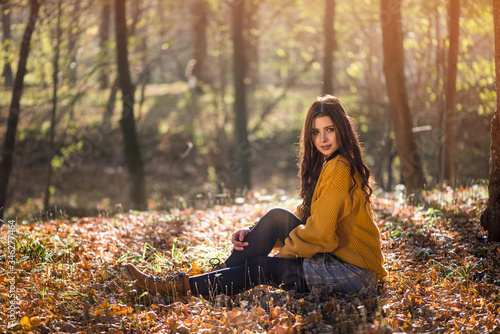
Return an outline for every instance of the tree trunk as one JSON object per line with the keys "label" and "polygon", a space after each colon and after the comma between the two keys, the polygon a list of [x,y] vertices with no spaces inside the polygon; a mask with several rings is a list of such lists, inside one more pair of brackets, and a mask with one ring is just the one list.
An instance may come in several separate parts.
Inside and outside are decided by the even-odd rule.
{"label": "tree trunk", "polygon": [[42,1],[36,0],[30,0],[30,13],[27,25],[23,35],[20,52],[19,62],[12,92],[12,96],[7,126],[7,131],[5,137],[2,155],[2,163],[0,167],[0,219],[2,219],[5,211],[6,199],[10,174],[12,170],[13,158],[17,128],[20,110],[20,100],[22,95],[24,83],[24,77],[26,73],[26,66],[30,48],[30,42],[35,26]]}
{"label": "tree trunk", "polygon": [[107,102],[105,112],[104,111],[102,126],[109,128],[111,127],[111,120],[115,108],[116,100],[117,93],[119,89],[119,83],[118,76],[114,81],[109,93],[110,94]]}
{"label": "tree trunk", "polygon": [[58,12],[57,16],[56,37],[56,41],[54,53],[53,68],[53,92],[52,105],[51,118],[50,137],[48,150],[49,152],[48,157],[48,161],[46,183],[45,195],[44,200],[44,211],[49,212],[50,208],[49,208],[51,192],[50,189],[51,184],[52,168],[51,164],[54,153],[54,144],[55,130],[56,116],[57,104],[58,82],[59,64],[58,66],[60,51],[61,37],[62,33],[61,24],[61,18],[62,14],[61,5],[62,0],[58,0]]}
{"label": "tree trunk", "polygon": [[126,8],[125,0],[115,0],[115,12],[117,60],[119,80],[122,96],[123,109],[120,124],[123,133],[125,158],[131,183],[130,194],[134,209],[143,210],[147,209],[143,165],[136,130],[134,114],[134,90],[130,76],[129,67],[127,45]]}
{"label": "tree trunk", "polygon": [[13,77],[12,70],[9,59],[9,54],[12,50],[10,44],[12,43],[11,36],[11,12],[9,0],[3,2],[1,9],[2,9],[2,15],[3,37],[3,44],[4,48],[2,51],[5,53],[4,58],[4,66],[2,75],[5,78],[4,85],[6,88],[12,87],[13,81]]}
{"label": "tree trunk", "polygon": [[99,75],[99,81],[100,89],[104,89],[108,88],[109,84],[109,67],[107,63],[107,55],[109,51],[108,45],[110,34],[110,25],[111,5],[110,0],[103,0],[101,11],[101,18],[99,35],[100,49],[101,58],[104,62]]}
{"label": "tree trunk", "polygon": [[[446,110],[444,103],[444,92],[443,85],[441,82],[446,75],[445,58],[446,60],[444,42],[441,36],[441,15],[439,9],[439,7],[436,3],[434,6],[430,5],[433,11],[431,11],[435,18],[436,43],[435,54],[435,68],[437,72],[433,90],[436,94],[436,106],[438,115],[437,128],[444,129],[444,122]],[[436,180],[442,185],[444,178],[444,136],[432,136],[436,149],[435,148]]]}
{"label": "tree trunk", "polygon": [[193,57],[196,62],[193,70],[191,74],[196,77],[197,81],[207,82],[206,68],[207,48],[207,34],[206,36],[208,5],[206,0],[194,0],[190,2],[191,19],[191,23],[193,38]]}
{"label": "tree trunk", "polygon": [[69,32],[69,38],[68,47],[70,59],[69,74],[68,76],[70,85],[73,86],[76,84],[78,75],[77,70],[77,42],[79,35],[79,28],[78,21],[80,14],[80,0],[74,0],[74,5],[73,12],[71,15],[71,20]]}
{"label": "tree trunk", "polygon": [[243,32],[244,28],[243,24],[245,16],[245,0],[236,1],[233,11],[233,44],[234,48],[233,57],[233,74],[235,95],[234,100],[235,125],[234,130],[236,150],[236,166],[231,167],[232,173],[236,175],[236,186],[243,192],[250,188],[250,177],[249,156],[252,152],[248,141],[247,122],[246,89],[245,81],[247,64],[245,49],[245,40]]}
{"label": "tree trunk", "polygon": [[412,131],[412,121],[411,114],[408,102],[404,71],[403,39],[401,25],[400,0],[381,0],[381,18],[383,41],[384,65],[384,71],[386,82],[392,120],[396,138],[396,146],[401,163],[402,173],[407,191],[411,193],[422,189],[424,185],[424,176],[422,166],[422,157],[417,147],[414,134]]}
{"label": "tree trunk", "polygon": [[500,241],[500,79],[500,2],[493,0],[494,33],[495,39],[495,62],[497,101],[496,109],[492,119],[491,128],[490,166],[489,175],[489,202],[485,210],[481,216],[481,224],[488,233],[489,240]]}
{"label": "tree trunk", "polygon": [[454,143],[455,145],[455,119],[456,97],[456,89],[457,69],[459,46],[459,38],[460,28],[459,24],[460,16],[460,0],[450,0],[449,5],[449,40],[448,63],[446,85],[446,101],[444,126],[445,130],[444,155],[444,179],[450,186],[454,186],[455,182]]}
{"label": "tree trunk", "polygon": [[[166,53],[166,48],[165,42],[167,38],[167,28],[165,24],[160,24],[158,30],[157,36],[159,40],[160,49],[159,60],[157,65],[159,74],[154,78],[161,83],[165,82],[165,75],[168,71],[167,70],[166,62],[164,60]],[[164,0],[158,0],[156,5],[158,18],[159,22],[165,22],[165,4]]]}
{"label": "tree trunk", "polygon": [[336,46],[336,39],[334,26],[335,18],[335,10],[336,4],[335,0],[325,0],[326,7],[324,17],[324,28],[325,46],[324,63],[323,90],[323,94],[333,94],[334,89],[333,84],[333,54],[335,50]]}

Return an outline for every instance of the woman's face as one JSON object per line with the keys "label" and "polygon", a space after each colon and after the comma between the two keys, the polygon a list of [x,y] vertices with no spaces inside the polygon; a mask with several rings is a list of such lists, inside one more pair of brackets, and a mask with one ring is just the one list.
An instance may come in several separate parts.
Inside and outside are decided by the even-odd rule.
{"label": "woman's face", "polygon": [[321,116],[323,117],[318,117],[313,120],[312,129],[312,139],[315,147],[325,156],[329,156],[335,152],[339,147],[337,141],[337,137],[334,125],[330,117],[328,116]]}

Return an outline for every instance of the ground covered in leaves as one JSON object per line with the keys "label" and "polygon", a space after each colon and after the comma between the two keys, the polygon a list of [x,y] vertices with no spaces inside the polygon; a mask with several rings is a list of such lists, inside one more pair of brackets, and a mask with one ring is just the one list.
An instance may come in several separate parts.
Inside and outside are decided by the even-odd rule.
{"label": "ground covered in leaves", "polygon": [[202,210],[187,209],[168,212],[123,213],[110,217],[59,219],[30,224],[5,224],[1,227],[0,272],[0,332],[104,332],[171,333],[205,332],[209,333],[256,332],[283,333],[293,332],[334,333],[385,333],[396,332],[457,333],[468,332],[483,333],[500,332],[500,243],[488,242],[479,223],[479,216],[486,204],[487,192],[486,187],[473,187],[465,189],[427,192],[420,201],[409,202],[401,193],[381,194],[373,201],[377,223],[381,232],[389,277],[380,286],[377,294],[340,295],[324,290],[304,295],[261,286],[234,297],[219,296],[210,301],[196,297],[173,301],[156,296],[140,295],[122,275],[121,264],[128,261],[151,274],[175,269],[197,274],[209,270],[209,259],[215,257],[223,259],[230,253],[230,236],[235,229],[252,224],[269,209],[276,206],[292,209],[297,202],[284,198],[258,197],[241,204]]}

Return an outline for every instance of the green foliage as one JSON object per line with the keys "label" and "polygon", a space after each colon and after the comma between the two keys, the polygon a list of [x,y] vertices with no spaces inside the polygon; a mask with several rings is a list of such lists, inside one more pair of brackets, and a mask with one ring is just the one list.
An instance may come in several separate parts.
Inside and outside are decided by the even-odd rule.
{"label": "green foliage", "polygon": [[41,242],[36,239],[31,241],[28,235],[24,235],[16,240],[16,248],[20,253],[24,255],[20,260],[21,262],[29,260],[36,262],[44,262],[47,256],[46,249],[46,241]]}
{"label": "green foliage", "polygon": [[79,142],[72,144],[71,144],[67,147],[63,147],[61,150],[60,155],[56,156],[52,159],[51,165],[53,169],[54,169],[56,173],[61,169],[66,162],[68,162],[70,157],[75,154],[81,154],[83,147],[83,141],[79,141]]}

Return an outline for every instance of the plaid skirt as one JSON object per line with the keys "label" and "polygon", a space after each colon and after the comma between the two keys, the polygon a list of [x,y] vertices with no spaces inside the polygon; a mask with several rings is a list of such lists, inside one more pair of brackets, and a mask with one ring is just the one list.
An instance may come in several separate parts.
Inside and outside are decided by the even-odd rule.
{"label": "plaid skirt", "polygon": [[335,292],[340,292],[347,293],[358,292],[364,288],[371,289],[375,289],[378,279],[376,274],[371,270],[360,268],[344,261],[339,258],[327,253],[319,253],[310,258],[304,258],[303,265],[305,277],[309,290],[312,290],[313,287],[318,288],[329,286]]}

